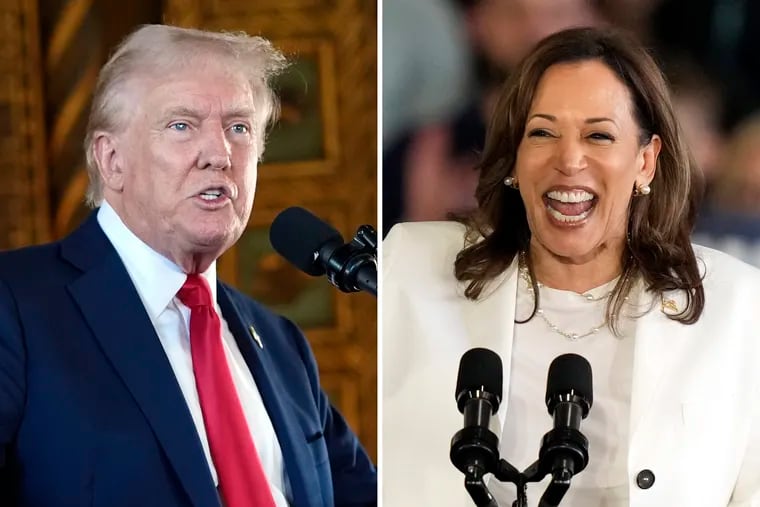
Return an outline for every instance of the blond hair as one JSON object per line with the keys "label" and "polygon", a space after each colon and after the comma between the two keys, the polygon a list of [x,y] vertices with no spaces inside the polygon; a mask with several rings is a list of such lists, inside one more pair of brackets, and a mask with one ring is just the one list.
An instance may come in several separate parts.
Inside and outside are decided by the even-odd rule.
{"label": "blond hair", "polygon": [[100,72],[94,94],[84,144],[89,182],[86,198],[88,204],[94,207],[99,205],[103,198],[102,182],[94,150],[95,137],[98,132],[116,133],[127,127],[130,109],[126,97],[129,83],[139,76],[163,73],[169,68],[189,63],[200,55],[220,56],[231,62],[231,68],[243,74],[249,82],[254,108],[254,121],[253,130],[257,140],[259,154],[263,153],[266,128],[276,119],[280,106],[271,85],[271,79],[286,67],[286,59],[268,40],[243,33],[221,33],[163,25],[144,25],[133,32],[120,44]]}

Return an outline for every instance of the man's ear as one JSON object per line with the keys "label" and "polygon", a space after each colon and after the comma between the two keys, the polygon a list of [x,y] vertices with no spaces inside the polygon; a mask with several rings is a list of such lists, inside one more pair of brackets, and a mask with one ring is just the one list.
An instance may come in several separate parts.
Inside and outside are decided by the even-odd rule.
{"label": "man's ear", "polygon": [[121,192],[124,184],[124,166],[117,138],[112,134],[104,132],[97,132],[94,137],[94,141],[92,146],[93,156],[96,160],[98,169],[104,186],[115,192]]}

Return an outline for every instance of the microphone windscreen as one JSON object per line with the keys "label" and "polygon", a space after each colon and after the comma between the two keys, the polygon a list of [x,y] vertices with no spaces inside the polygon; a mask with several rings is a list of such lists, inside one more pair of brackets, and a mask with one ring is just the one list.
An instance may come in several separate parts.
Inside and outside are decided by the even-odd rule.
{"label": "microphone windscreen", "polygon": [[498,397],[492,411],[496,412],[502,398],[502,388],[503,380],[502,361],[498,354],[488,349],[482,348],[474,348],[467,351],[461,358],[457,380],[455,398],[459,404],[460,393],[471,390],[482,390]]}
{"label": "microphone windscreen", "polygon": [[272,223],[270,230],[270,241],[273,247],[281,256],[301,270],[313,276],[318,276],[326,273],[321,263],[315,262],[317,253],[321,247],[328,243],[333,242],[343,243],[343,238],[337,230],[304,208],[298,207],[290,207],[281,212]]}
{"label": "microphone windscreen", "polygon": [[593,405],[592,371],[588,361],[582,356],[575,354],[565,354],[557,357],[552,361],[548,372],[546,396],[547,404],[551,400],[560,395],[567,394],[571,391],[587,401],[589,408]]}

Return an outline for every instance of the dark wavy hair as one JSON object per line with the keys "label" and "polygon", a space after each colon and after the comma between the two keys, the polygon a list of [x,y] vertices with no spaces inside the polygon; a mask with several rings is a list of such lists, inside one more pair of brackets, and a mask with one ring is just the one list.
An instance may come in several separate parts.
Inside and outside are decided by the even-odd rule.
{"label": "dark wavy hair", "polygon": [[[504,85],[487,132],[485,147],[478,166],[480,173],[476,194],[478,208],[466,218],[468,244],[456,257],[455,273],[457,280],[469,282],[465,291],[466,298],[478,299],[486,284],[508,268],[519,253],[528,251],[531,235],[523,202],[518,192],[505,186],[502,180],[513,173],[518,147],[524,134],[525,124],[539,81],[551,65],[597,60],[609,67],[629,90],[634,117],[639,128],[641,146],[648,144],[655,133],[660,136],[662,144],[650,195],[632,198],[629,206],[628,241],[621,260],[622,274],[614,289],[607,308],[608,322],[613,332],[617,331],[618,316],[626,298],[637,279],[642,279],[647,289],[661,295],[668,290],[683,290],[687,295],[687,307],[680,313],[668,316],[687,325],[697,322],[704,308],[704,288],[690,237],[703,194],[703,179],[686,145],[675,116],[667,84],[660,69],[644,47],[632,37],[616,30],[592,28],[573,28],[556,33],[542,40],[522,62]],[[532,265],[528,260],[532,281],[536,285]]]}

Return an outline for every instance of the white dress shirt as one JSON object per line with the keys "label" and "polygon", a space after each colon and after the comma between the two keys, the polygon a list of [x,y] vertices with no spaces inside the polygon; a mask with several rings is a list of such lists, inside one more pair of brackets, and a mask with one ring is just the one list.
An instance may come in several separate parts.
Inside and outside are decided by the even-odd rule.
{"label": "white dress shirt", "polygon": [[[190,309],[175,296],[186,280],[186,274],[175,264],[151,248],[130,231],[110,205],[104,200],[97,215],[99,224],[122,260],[154,327],[181,389],[197,430],[214,483],[218,486],[218,478],[210,451],[194,377],[190,347],[189,329]],[[252,375],[233,337],[217,303],[216,266],[215,261],[202,275],[209,283],[216,310],[221,320],[223,348],[237,393],[277,507],[289,506],[287,498],[289,494],[281,449],[274,429]]]}

